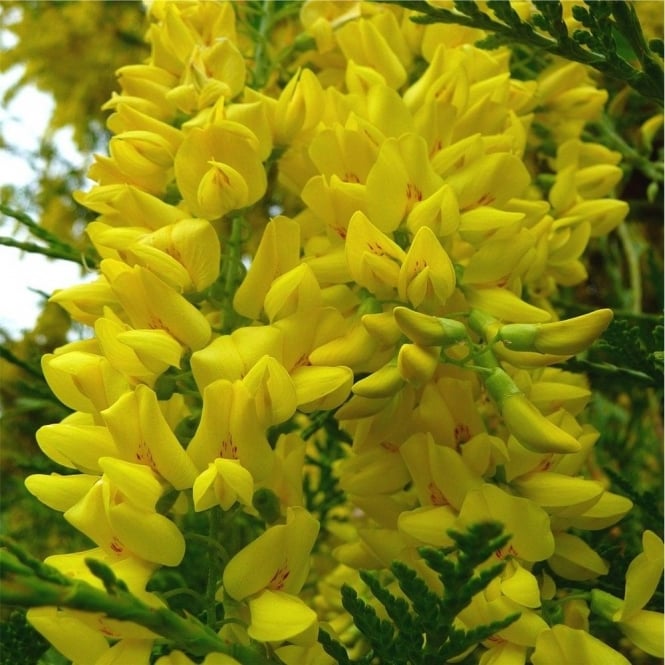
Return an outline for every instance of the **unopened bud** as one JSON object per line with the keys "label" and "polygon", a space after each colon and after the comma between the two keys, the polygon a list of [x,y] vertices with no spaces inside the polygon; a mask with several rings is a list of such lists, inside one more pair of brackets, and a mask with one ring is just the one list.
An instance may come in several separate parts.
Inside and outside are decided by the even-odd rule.
{"label": "unopened bud", "polygon": [[352,390],[356,395],[371,398],[378,398],[391,396],[400,390],[404,383],[404,381],[397,366],[393,364],[389,364],[374,372],[365,378],[355,383]]}
{"label": "unopened bud", "polygon": [[405,307],[396,307],[393,311],[394,318],[402,332],[414,342],[422,346],[438,346],[447,347],[468,340],[468,333],[464,324],[456,320],[436,317],[418,312]]}
{"label": "unopened bud", "polygon": [[508,324],[501,327],[496,338],[503,342],[510,351],[528,351],[561,355],[574,355],[589,347],[607,327],[612,320],[613,314],[610,309],[601,309],[587,314],[563,321],[539,324]]}
{"label": "unopened bud", "polygon": [[416,385],[422,385],[431,379],[439,364],[439,348],[425,347],[414,344],[403,344],[399,351],[397,364],[400,375],[407,381]]}
{"label": "unopened bud", "polygon": [[503,369],[496,367],[485,381],[486,388],[492,398],[498,406],[504,421],[506,425],[515,438],[525,447],[536,452],[547,453],[573,453],[581,451],[581,444],[572,436],[546,418],[526,397],[511,378]]}

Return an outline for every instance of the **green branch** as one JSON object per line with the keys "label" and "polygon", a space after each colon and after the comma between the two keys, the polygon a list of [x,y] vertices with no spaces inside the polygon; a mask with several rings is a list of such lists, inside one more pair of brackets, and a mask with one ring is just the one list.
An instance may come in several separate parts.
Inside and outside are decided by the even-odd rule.
{"label": "green branch", "polygon": [[251,646],[229,645],[212,630],[192,616],[182,617],[166,607],[150,607],[129,592],[124,582],[116,578],[111,568],[99,561],[86,560],[89,570],[103,582],[105,590],[98,589],[83,581],[68,578],[55,569],[32,557],[7,538],[0,537],[0,569],[1,573],[0,600],[4,606],[37,607],[56,607],[103,614],[108,618],[136,623],[169,640],[173,645],[194,656],[200,656],[215,652],[230,655],[245,665],[269,665],[272,661],[262,653]]}
{"label": "green branch", "polygon": [[95,253],[80,251],[34,221],[29,215],[0,203],[0,212],[16,221],[27,229],[32,236],[44,242],[46,246],[30,242],[19,241],[6,236],[0,236],[0,245],[11,247],[32,253],[41,254],[50,258],[72,261],[88,268],[94,268],[98,262],[98,258]]}
{"label": "green branch", "polygon": [[[476,45],[485,48],[496,48],[500,46],[520,44],[587,65],[606,75],[625,82],[642,95],[662,107],[664,93],[662,60],[646,41],[634,9],[626,0],[588,2],[586,7],[577,4],[573,9],[573,16],[584,25],[584,29],[575,30],[571,36],[562,17],[562,3],[557,0],[533,0],[539,13],[534,14],[530,22],[523,20],[511,6],[509,0],[488,0],[487,5],[494,14],[494,18],[480,10],[474,0],[454,1],[454,10],[433,7],[423,0],[385,0],[419,13],[410,17],[413,22],[423,24],[449,23],[483,30],[491,34]],[[635,55],[637,67],[619,54],[615,37],[621,35]]]}

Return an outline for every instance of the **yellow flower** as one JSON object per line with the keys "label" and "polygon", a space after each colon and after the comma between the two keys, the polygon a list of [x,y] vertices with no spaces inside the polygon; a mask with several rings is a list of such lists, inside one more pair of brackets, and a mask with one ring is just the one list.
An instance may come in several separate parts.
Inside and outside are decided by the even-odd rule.
{"label": "yellow flower", "polygon": [[460,509],[466,497],[470,491],[482,485],[482,479],[470,470],[460,455],[451,447],[436,444],[430,433],[417,433],[408,438],[398,449],[411,476],[421,506],[441,506],[450,505],[456,510]]}
{"label": "yellow flower", "polygon": [[398,292],[401,299],[410,301],[415,308],[420,307],[431,310],[445,305],[455,289],[455,269],[450,258],[431,229],[427,226],[423,226],[417,231],[404,260],[398,278]]}
{"label": "yellow flower", "polygon": [[480,287],[465,285],[461,285],[461,289],[470,307],[486,312],[503,321],[515,321],[533,323],[540,323],[548,321],[552,318],[551,314],[547,311],[524,301],[518,294],[506,288],[496,287]]}
{"label": "yellow flower", "polygon": [[[27,611],[27,618],[31,625],[43,636],[62,654],[73,662],[94,664],[109,651],[109,645],[105,636],[100,631],[90,627],[80,619],[69,612],[53,607],[33,608]],[[149,662],[151,647],[149,643],[145,659],[139,660],[137,665],[142,665]]]}
{"label": "yellow flower", "polygon": [[369,398],[377,398],[388,397],[394,394],[401,389],[405,382],[399,369],[396,362],[390,362],[372,373],[368,376],[354,383],[352,390],[357,395]]}
{"label": "yellow flower", "polygon": [[439,353],[439,349],[425,348],[415,344],[403,344],[400,348],[398,355],[397,362],[398,369],[401,375],[405,380],[414,385],[418,386],[422,385],[431,379],[440,363]]}
{"label": "yellow flower", "polygon": [[497,232],[490,238],[483,242],[464,267],[461,283],[465,285],[480,287],[502,287],[508,284],[512,284],[515,278],[521,278],[533,259],[533,252],[534,238],[529,230],[523,228],[519,230],[512,228],[510,234]]}
{"label": "yellow flower", "polygon": [[261,311],[266,295],[270,289],[275,278],[288,272],[299,264],[300,246],[300,233],[298,224],[284,216],[279,216],[269,222],[264,231],[248,272],[235,294],[233,301],[233,306],[238,313],[251,319],[257,319]]}
{"label": "yellow flower", "polygon": [[88,283],[74,285],[64,289],[57,289],[51,297],[48,302],[56,303],[71,315],[72,319],[86,325],[92,326],[99,317],[103,315],[104,308],[110,306],[117,305],[117,300],[108,281],[105,277],[101,276],[96,280]]}
{"label": "yellow flower", "polygon": [[[185,291],[200,291],[215,281],[219,272],[220,248],[218,237],[213,227],[206,220],[196,219],[184,219],[151,232],[147,229],[128,227],[114,228],[100,222],[93,222],[86,227],[86,231],[99,253],[105,258],[109,257],[120,259],[131,265],[137,264],[147,267],[176,288]],[[109,249],[116,250],[112,254]]]}
{"label": "yellow flower", "polygon": [[462,380],[443,376],[434,383],[430,382],[424,386],[419,404],[414,415],[419,426],[432,434],[436,443],[459,450],[476,435],[486,431],[474,398],[479,385],[473,380],[466,377]]}
{"label": "yellow flower", "polygon": [[136,187],[126,184],[117,184],[105,186],[99,186],[84,194],[77,193],[74,198],[81,204],[100,214],[97,221],[113,227],[142,227],[154,230],[177,222],[188,217],[185,212]]}
{"label": "yellow flower", "polygon": [[179,135],[177,141],[170,141],[157,132],[138,129],[133,129],[116,134],[109,143],[109,148],[112,158],[121,170],[137,182],[141,182],[143,178],[150,178],[162,183],[161,186],[144,186],[144,189],[160,191],[171,177],[171,170],[174,154],[181,139]]}
{"label": "yellow flower", "polygon": [[321,304],[321,290],[312,269],[306,264],[301,264],[274,280],[265,298],[264,309],[271,323],[277,319],[282,318],[301,311],[309,311],[316,310]]}
{"label": "yellow flower", "polygon": [[83,474],[63,475],[52,473],[50,475],[38,474],[32,474],[26,478],[25,485],[29,492],[45,505],[52,509],[64,512],[77,503],[91,488],[99,479],[99,475]]}
{"label": "yellow flower", "polygon": [[[480,207],[491,206],[501,209],[503,205],[513,197],[518,197],[523,195],[530,181],[530,176],[523,162],[514,155],[499,152],[479,156],[470,162],[460,161],[464,166],[446,177],[446,183],[451,186],[457,197],[460,212],[464,213]],[[450,159],[450,155],[443,151],[433,160],[435,170],[441,174],[439,163]],[[455,163],[459,163],[459,158],[463,155],[454,155]],[[448,149],[456,149],[455,144]]]}
{"label": "yellow flower", "polygon": [[302,4],[300,11],[300,21],[305,30],[315,38],[318,52],[324,53],[334,48],[334,29],[347,21],[360,17],[360,3],[356,1],[348,2],[347,0],[335,1],[306,0]]}
{"label": "yellow flower", "polygon": [[391,137],[385,140],[379,150],[376,160],[367,177],[366,191],[368,215],[382,232],[388,233],[395,230],[417,203],[433,194],[444,182],[433,170],[428,157],[426,144],[423,138],[413,133],[407,133],[397,138]]}
{"label": "yellow flower", "polygon": [[626,586],[624,603],[620,613],[615,619],[621,621],[631,617],[637,610],[643,608],[653,594],[663,574],[664,559],[662,539],[652,531],[646,530],[642,536],[643,551],[632,560],[626,573]]}
{"label": "yellow flower", "polygon": [[373,496],[392,493],[400,490],[409,482],[409,474],[399,454],[395,445],[386,444],[377,446],[359,452],[341,461],[338,468],[340,488],[351,494],[363,496]]}
{"label": "yellow flower", "polygon": [[105,458],[104,464],[113,476],[113,480],[106,474],[75,504],[64,513],[65,519],[92,540],[108,554],[118,557],[132,555],[148,561],[169,566],[178,565],[184,556],[185,544],[183,535],[172,521],[155,511],[154,505],[159,497],[162,487],[151,470],[144,465],[129,463],[111,458]]}
{"label": "yellow flower", "polygon": [[273,453],[266,438],[264,429],[258,421],[254,401],[247,387],[240,381],[231,382],[221,379],[208,384],[203,392],[203,408],[199,425],[194,436],[187,447],[187,454],[199,471],[204,471],[218,458],[238,460],[243,467],[249,471],[255,480],[260,480],[267,476],[271,468]]}
{"label": "yellow flower", "polygon": [[271,356],[281,362],[283,358],[283,334],[276,326],[253,326],[237,328],[232,334],[218,337],[205,347],[192,354],[191,361],[192,371],[200,392],[209,384],[218,379],[225,379],[232,381],[242,378],[255,364],[262,357],[266,355]]}
{"label": "yellow flower", "polygon": [[42,369],[48,385],[61,402],[73,409],[87,413],[93,413],[103,410],[115,402],[129,387],[124,377],[114,369],[105,357],[85,351],[67,350],[66,346],[60,348],[58,354],[47,354],[42,357]]}
{"label": "yellow flower", "polygon": [[313,127],[319,120],[323,111],[323,92],[319,80],[310,69],[298,70],[281,92],[274,109],[273,129],[275,145],[290,145],[300,133]]}
{"label": "yellow flower", "polygon": [[[167,121],[175,116],[177,109],[176,105],[168,100],[167,93],[177,84],[178,78],[174,74],[154,65],[144,64],[131,64],[119,68],[116,73],[123,95],[114,94],[104,105],[103,110],[114,109],[119,112],[125,112],[129,109],[156,119]],[[115,114],[106,122],[110,129],[115,132],[119,131],[117,121],[111,121]]]}
{"label": "yellow flower", "polygon": [[247,469],[243,468],[238,459],[228,459],[220,457],[208,464],[208,468],[197,477],[193,484],[193,497],[194,507],[196,511],[206,510],[216,505],[220,505],[224,511],[229,510],[235,502],[239,501],[246,506],[251,506],[254,486],[253,478]]}
{"label": "yellow flower", "polygon": [[287,510],[286,524],[271,527],[234,556],[224,569],[223,580],[224,589],[235,600],[248,599],[251,621],[248,631],[249,636],[260,641],[275,641],[289,639],[305,631],[316,623],[317,618],[315,612],[296,596],[300,591],[308,576],[310,554],[319,530],[319,524],[304,508],[294,507]]}
{"label": "yellow flower", "polygon": [[262,487],[266,488],[277,496],[283,508],[303,505],[303,479],[305,455],[305,443],[296,432],[280,435],[275,446],[275,462],[269,476],[262,483]]}
{"label": "yellow flower", "polygon": [[598,589],[591,590],[591,606],[593,611],[610,620],[616,622],[624,635],[643,651],[657,658],[662,658],[665,653],[663,619],[663,613],[643,609],[654,593],[663,574],[663,541],[652,531],[647,530],[643,534],[642,539],[643,551],[634,558],[631,562],[626,573],[625,596],[624,601]]}
{"label": "yellow flower", "polygon": [[378,297],[392,292],[397,286],[399,280],[400,268],[405,258],[405,253],[397,244],[370,222],[369,218],[359,211],[350,218],[346,239],[346,257],[349,271],[355,282],[366,288]]}
{"label": "yellow flower", "polygon": [[124,375],[130,384],[140,380],[151,385],[156,377],[171,366],[179,367],[182,353],[182,346],[164,330],[133,330],[119,320],[110,309],[106,309],[104,317],[95,321],[95,333],[102,351],[113,367]]}
{"label": "yellow flower", "polygon": [[549,559],[554,552],[555,542],[550,527],[550,518],[544,510],[530,500],[513,496],[493,485],[485,484],[478,488],[472,489],[467,493],[460,510],[460,523],[467,525],[483,520],[492,519],[502,523],[506,533],[512,536],[508,544],[495,554],[500,560],[510,554],[524,561],[534,562]]}
{"label": "yellow flower", "polygon": [[325,179],[330,180],[333,175],[338,177],[341,181],[351,184],[365,184],[369,173],[377,157],[377,147],[366,134],[358,129],[336,125],[331,128],[326,128],[319,131],[313,139],[308,150],[310,158]]}
{"label": "yellow flower", "polygon": [[258,154],[258,140],[251,131],[239,124],[231,121],[223,121],[219,124],[209,126],[204,129],[196,128],[192,129],[182,143],[175,157],[175,171],[176,181],[187,206],[192,214],[212,220],[220,217],[233,210],[245,207],[255,202],[264,194],[266,187],[266,174]]}
{"label": "yellow flower", "polygon": [[54,461],[68,468],[75,468],[84,473],[102,473],[98,463],[99,458],[105,456],[118,456],[118,450],[116,445],[107,428],[99,425],[95,425],[93,419],[87,420],[84,413],[74,413],[63,419],[60,423],[47,425],[40,428],[36,434],[37,441],[42,451]]}
{"label": "yellow flower", "polygon": [[267,427],[285,422],[294,414],[297,404],[297,392],[294,384],[286,369],[273,357],[265,355],[248,371],[242,381],[252,395],[258,419],[262,426]]}
{"label": "yellow flower", "polygon": [[533,501],[544,508],[551,514],[566,516],[584,513],[599,501],[604,491],[603,485],[599,482],[548,471],[537,471],[515,480],[512,485],[521,495]]}
{"label": "yellow flower", "polygon": [[378,27],[368,20],[362,21],[349,21],[335,31],[335,37],[340,48],[347,60],[352,60],[360,65],[373,68],[383,76],[387,85],[393,88],[398,88],[405,82],[407,74],[404,66]]}
{"label": "yellow flower", "polygon": [[108,275],[114,292],[134,328],[160,329],[165,331],[182,344],[194,350],[201,348],[208,342],[211,334],[210,325],[205,317],[198,309],[152,272],[139,266],[130,269],[107,258],[102,264],[102,269]]}
{"label": "yellow flower", "polygon": [[144,464],[165,479],[176,489],[185,489],[191,487],[196,475],[196,469],[170,427],[155,393],[145,385],[139,385],[134,391],[126,393],[110,407],[101,413],[103,420],[111,434],[118,450],[119,456],[129,462]]}
{"label": "yellow flower", "polygon": [[[155,663],[155,665],[196,665],[196,663],[181,651],[175,650],[170,652],[167,656],[160,657]],[[241,665],[237,660],[225,654],[219,653],[208,653],[203,660],[200,665]]]}
{"label": "yellow flower", "polygon": [[375,337],[370,334],[365,326],[363,321],[356,319],[351,321],[348,329],[340,335],[313,349],[309,356],[310,363],[315,366],[322,365],[334,366],[345,365],[356,371],[360,371],[366,368],[371,361],[376,359],[379,345]]}

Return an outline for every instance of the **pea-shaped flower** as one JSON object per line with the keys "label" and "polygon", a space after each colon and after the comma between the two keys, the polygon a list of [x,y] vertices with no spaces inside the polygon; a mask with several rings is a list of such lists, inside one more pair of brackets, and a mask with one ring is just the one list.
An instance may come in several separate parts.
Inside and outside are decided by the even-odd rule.
{"label": "pea-shaped flower", "polygon": [[308,575],[310,553],[319,530],[319,524],[303,507],[288,508],[286,524],[273,526],[233,557],[224,570],[223,582],[226,592],[236,600],[248,599],[251,620],[248,630],[249,637],[261,641],[280,641],[294,637],[312,627],[317,619],[315,612],[297,597]]}
{"label": "pea-shaped flower", "polygon": [[176,181],[184,200],[193,215],[211,220],[216,219],[233,210],[246,207],[257,201],[266,190],[266,175],[259,156],[259,141],[251,131],[237,123],[226,121],[221,124],[208,126],[204,129],[196,128],[186,137],[176,155],[175,162]]}

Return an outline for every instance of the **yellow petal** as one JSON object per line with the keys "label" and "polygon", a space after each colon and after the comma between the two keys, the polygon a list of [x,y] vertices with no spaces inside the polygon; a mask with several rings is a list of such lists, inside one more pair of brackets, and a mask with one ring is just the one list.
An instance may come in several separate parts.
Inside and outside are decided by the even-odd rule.
{"label": "yellow petal", "polygon": [[460,518],[465,525],[489,518],[494,519],[504,524],[505,532],[513,536],[506,550],[512,550],[515,556],[526,561],[539,561],[547,559],[553,554],[555,546],[554,538],[551,532],[549,515],[541,508],[529,500],[513,496],[492,485],[485,484],[481,488],[469,490],[460,511]]}
{"label": "yellow petal", "polygon": [[267,427],[286,421],[292,416],[296,409],[297,403],[297,392],[293,381],[284,367],[272,356],[264,355],[244,377],[243,382],[253,397],[259,419],[262,424]]}
{"label": "yellow petal", "polygon": [[541,606],[540,591],[536,577],[529,571],[524,568],[516,562],[511,562],[508,567],[513,569],[503,574],[501,578],[501,590],[507,597],[523,606],[533,608],[537,608]]}
{"label": "yellow petal", "polygon": [[553,571],[564,578],[579,581],[591,579],[606,574],[609,568],[605,561],[579,537],[566,533],[560,533],[555,536],[556,545],[554,554],[550,558],[548,562]]}
{"label": "yellow petal", "polygon": [[247,633],[253,639],[263,642],[280,641],[290,639],[303,632],[316,623],[317,619],[316,613],[299,598],[280,591],[265,590],[257,597],[249,600],[249,605],[251,620]]}
{"label": "yellow petal", "polygon": [[95,663],[109,648],[108,642],[101,632],[93,629],[68,612],[54,607],[30,608],[27,613],[27,618],[31,625],[48,640],[51,645],[67,658],[78,663]]}
{"label": "yellow petal", "polygon": [[353,381],[353,372],[347,367],[326,367],[304,366],[298,368],[290,374],[295,386],[298,405],[299,409],[307,412],[317,409],[332,409],[338,406],[348,397]]}
{"label": "yellow petal", "polygon": [[310,554],[319,530],[319,523],[303,507],[287,508],[287,523],[270,527],[266,531],[235,555],[225,568],[223,576],[224,587],[228,594],[237,600],[241,600],[267,588],[274,591],[284,591],[288,593],[298,593],[302,587],[308,574]]}
{"label": "yellow petal", "polygon": [[155,510],[155,505],[163,493],[164,488],[157,475],[146,465],[127,462],[123,460],[111,457],[100,458],[100,465],[106,475],[117,489],[138,508],[147,511]]}
{"label": "yellow petal", "polygon": [[140,510],[128,503],[124,502],[111,507],[109,511],[109,522],[120,539],[130,550],[143,559],[168,566],[176,566],[181,562],[185,552],[185,541],[183,535],[175,524],[164,516],[159,514]]}
{"label": "yellow petal", "polygon": [[291,220],[286,217],[279,216],[268,223],[263,233],[257,250],[247,274],[234,295],[233,305],[237,312],[251,319],[257,318],[263,306],[264,300],[275,278],[298,266],[300,251],[300,228],[297,222]]}
{"label": "yellow petal", "polygon": [[654,593],[663,573],[664,557],[663,542],[659,536],[652,531],[646,530],[643,534],[642,539],[643,551],[632,560],[626,573],[626,584],[625,601],[619,620],[625,620],[631,617],[635,612],[644,607]]}
{"label": "yellow petal", "polygon": [[62,422],[61,423],[43,426],[36,433],[37,442],[44,453],[58,463],[69,468],[77,468],[82,471],[101,473],[98,461],[101,456],[118,456],[118,450],[107,428],[95,425],[79,425]]}
{"label": "yellow petal", "polygon": [[426,226],[422,226],[416,233],[400,270],[398,284],[398,291],[401,299],[408,299],[416,309],[425,301],[429,304],[434,302],[438,305],[444,305],[455,290],[455,284],[456,278],[453,263],[432,230]]}
{"label": "yellow petal", "polygon": [[664,642],[664,618],[663,613],[647,610],[640,610],[625,621],[620,621],[619,626],[625,636],[639,648],[656,658],[662,659],[665,655]]}
{"label": "yellow petal", "polygon": [[603,485],[599,482],[552,472],[543,471],[533,473],[515,480],[513,485],[522,496],[530,499],[550,512],[565,515],[583,513],[597,503],[604,492]]}
{"label": "yellow petal", "polygon": [[585,631],[571,628],[562,624],[557,624],[550,630],[543,631],[537,639],[535,651],[531,657],[533,665],[579,665],[583,663],[596,663],[606,665],[631,665],[625,657]]}
{"label": "yellow petal", "polygon": [[49,475],[37,474],[31,475],[25,479],[25,485],[28,491],[48,507],[62,512],[66,511],[78,502],[91,488],[99,480],[99,476],[83,474],[69,475],[62,475],[53,473]]}

